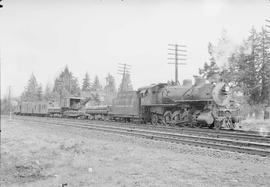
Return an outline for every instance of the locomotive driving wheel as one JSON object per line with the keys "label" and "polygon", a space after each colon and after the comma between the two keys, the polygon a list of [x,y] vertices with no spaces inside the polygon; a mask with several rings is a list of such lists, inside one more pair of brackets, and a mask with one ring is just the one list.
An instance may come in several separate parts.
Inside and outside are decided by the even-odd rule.
{"label": "locomotive driving wheel", "polygon": [[222,121],[217,121],[217,120],[212,124],[214,125],[209,127],[212,128],[213,128],[217,130],[220,130],[222,126]]}
{"label": "locomotive driving wheel", "polygon": [[179,122],[181,119],[181,115],[180,111],[176,110],[178,111],[173,112],[171,116],[171,119],[174,125],[176,125],[178,121]]}
{"label": "locomotive driving wheel", "polygon": [[158,125],[158,115],[153,113],[151,115],[151,124],[154,125]]}
{"label": "locomotive driving wheel", "polygon": [[172,115],[171,111],[166,111],[163,116],[163,122],[165,125],[169,125],[172,121]]}

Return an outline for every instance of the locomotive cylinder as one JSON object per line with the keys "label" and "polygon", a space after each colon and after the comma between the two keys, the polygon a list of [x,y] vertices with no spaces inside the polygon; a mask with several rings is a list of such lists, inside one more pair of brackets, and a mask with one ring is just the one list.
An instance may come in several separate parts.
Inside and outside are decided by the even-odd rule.
{"label": "locomotive cylinder", "polygon": [[202,113],[197,117],[197,121],[203,123],[205,123],[209,125],[213,124],[214,120],[214,118],[211,113],[212,112],[204,112],[206,113]]}

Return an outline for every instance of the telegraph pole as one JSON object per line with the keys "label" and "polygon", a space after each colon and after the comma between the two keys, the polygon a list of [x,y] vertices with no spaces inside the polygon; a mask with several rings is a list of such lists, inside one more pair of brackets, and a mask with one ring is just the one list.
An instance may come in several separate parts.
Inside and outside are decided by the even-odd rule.
{"label": "telegraph pole", "polygon": [[169,57],[168,60],[172,60],[175,62],[170,62],[167,64],[171,64],[175,65],[175,80],[174,84],[177,85],[179,84],[178,73],[178,66],[181,65],[186,65],[186,63],[179,63],[179,61],[184,61],[188,59],[184,58],[181,57],[187,57],[186,53],[187,51],[186,49],[186,45],[172,44],[168,44],[169,48],[168,47],[169,53],[168,52]]}
{"label": "telegraph pole", "polygon": [[130,72],[131,65],[129,65],[125,63],[118,63],[119,67],[118,65],[118,74],[122,75],[122,81],[121,85],[120,92],[123,92],[124,91],[124,87],[123,87],[126,80],[126,75],[131,73]]}
{"label": "telegraph pole", "polygon": [[[266,108],[265,112],[264,119],[269,119],[270,117],[270,80],[269,73],[268,74],[268,106]],[[269,32],[267,29],[270,29],[270,20],[266,20],[266,30],[265,32],[268,33],[266,34],[266,42],[269,46],[270,41],[270,37],[268,36],[267,35],[267,34],[270,34],[270,30]],[[267,69],[267,73],[268,72],[270,72],[270,63],[269,58],[267,58],[268,62],[266,63],[268,67]]]}

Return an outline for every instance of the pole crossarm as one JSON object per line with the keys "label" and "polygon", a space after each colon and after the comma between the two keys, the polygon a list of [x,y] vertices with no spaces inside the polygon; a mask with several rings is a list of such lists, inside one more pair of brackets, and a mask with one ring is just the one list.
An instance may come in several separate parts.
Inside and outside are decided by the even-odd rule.
{"label": "pole crossarm", "polygon": [[174,84],[176,85],[179,84],[178,77],[178,66],[181,65],[186,65],[186,63],[179,63],[179,61],[185,61],[188,59],[184,58],[180,58],[183,57],[187,57],[187,52],[186,47],[187,47],[186,45],[174,44],[168,44],[169,47],[168,50],[169,51],[168,54],[169,55],[168,60],[172,60],[175,62],[168,62],[168,64],[172,64],[175,65],[175,80]]}
{"label": "pole crossarm", "polygon": [[[176,63],[179,65],[186,65],[186,63]],[[166,63],[169,64],[175,65],[175,63]]]}
{"label": "pole crossarm", "polygon": [[168,44],[168,46],[173,46],[173,47],[177,46],[178,47],[188,47],[185,45],[173,44]]}
{"label": "pole crossarm", "polygon": [[[177,56],[187,56],[187,54],[183,54],[179,53],[181,54],[177,54]],[[168,53],[168,55],[174,55],[175,57],[175,53]]]}
{"label": "pole crossarm", "polygon": [[187,50],[178,49],[174,49],[168,48],[168,50],[180,52],[187,52]]}
{"label": "pole crossarm", "polygon": [[186,60],[188,59],[180,58],[168,58],[168,60]]}

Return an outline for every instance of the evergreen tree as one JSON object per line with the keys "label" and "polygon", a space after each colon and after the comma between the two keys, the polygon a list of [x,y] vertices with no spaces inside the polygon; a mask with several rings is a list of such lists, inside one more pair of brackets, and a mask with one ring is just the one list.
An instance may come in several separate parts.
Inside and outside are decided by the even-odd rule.
{"label": "evergreen tree", "polygon": [[26,87],[25,86],[25,90],[21,96],[21,100],[26,101],[37,101],[38,99],[38,83],[36,78],[32,72],[32,74],[30,78]]}
{"label": "evergreen tree", "polygon": [[108,74],[106,78],[106,86],[104,88],[105,93],[105,97],[104,100],[105,104],[110,105],[112,104],[112,100],[115,98],[116,94],[116,89],[115,80],[113,76],[109,74]]}
{"label": "evergreen tree", "polygon": [[201,69],[199,69],[199,73],[202,77],[207,79],[211,77],[216,74],[219,74],[220,72],[220,70],[216,63],[213,52],[213,45],[210,43],[209,42],[208,48],[208,52],[210,56],[210,62],[209,66],[207,62],[206,61],[203,68]]}
{"label": "evergreen tree", "polygon": [[85,77],[83,80],[82,89],[82,91],[90,91],[91,87],[90,86],[90,80],[88,72],[87,74],[86,72]]}
{"label": "evergreen tree", "polygon": [[44,91],[44,100],[47,101],[57,101],[59,97],[59,94],[57,92],[53,92],[50,86],[48,85],[50,84],[47,84]]}
{"label": "evergreen tree", "polygon": [[248,47],[250,51],[249,52],[251,53],[247,54],[241,54],[243,58],[239,61],[241,69],[240,69],[242,73],[241,72],[242,78],[241,76],[239,82],[242,82],[244,85],[245,91],[244,89],[245,94],[249,95],[250,97],[250,104],[255,104],[259,103],[260,91],[260,86],[261,88],[259,77],[259,65],[259,53],[258,55],[259,50],[258,46],[260,41],[259,42],[258,34],[254,28],[252,28],[250,34],[250,35],[247,40]]}
{"label": "evergreen tree", "polygon": [[261,71],[260,72],[261,66],[261,59],[260,55],[261,51],[260,47],[261,43],[260,37],[256,30],[252,28],[249,36],[237,50],[233,53],[229,59],[229,67],[226,71],[228,80],[230,82],[235,86],[237,86],[238,90],[242,91],[245,96],[248,97],[248,102],[252,105],[257,104],[261,102],[261,90],[262,86]]}
{"label": "evergreen tree", "polygon": [[49,84],[47,84],[44,91],[44,99],[47,101],[51,100],[50,99],[50,95],[52,92],[51,88],[50,88]]}
{"label": "evergreen tree", "polygon": [[102,85],[100,83],[98,76],[95,76],[95,78],[91,88],[91,90],[97,92],[102,91]]}
{"label": "evergreen tree", "polygon": [[260,65],[259,63],[260,68],[259,70],[259,74],[261,81],[262,86],[261,87],[261,99],[260,99],[262,103],[266,103],[267,99],[269,95],[270,73],[270,68],[269,70],[270,64],[270,47],[269,38],[265,29],[263,27],[262,30],[259,34],[260,42],[260,47],[259,45],[260,51],[259,55],[260,61]]}
{"label": "evergreen tree", "polygon": [[37,100],[42,101],[43,97],[42,89],[42,85],[40,83],[39,86],[37,88]]}
{"label": "evergreen tree", "polygon": [[59,76],[55,79],[54,85],[53,92],[55,92],[60,95],[61,98],[68,96],[79,96],[80,94],[80,90],[77,78],[73,76],[72,72],[70,72],[67,66],[66,66],[63,72],[61,72]]}
{"label": "evergreen tree", "polygon": [[106,78],[106,84],[104,88],[105,92],[109,94],[115,94],[116,92],[116,86],[114,77],[108,73],[107,77]]}
{"label": "evergreen tree", "polygon": [[76,96],[80,96],[80,92],[82,92],[80,90],[78,78],[73,77],[73,79],[71,81],[71,92],[70,90],[71,95]]}

